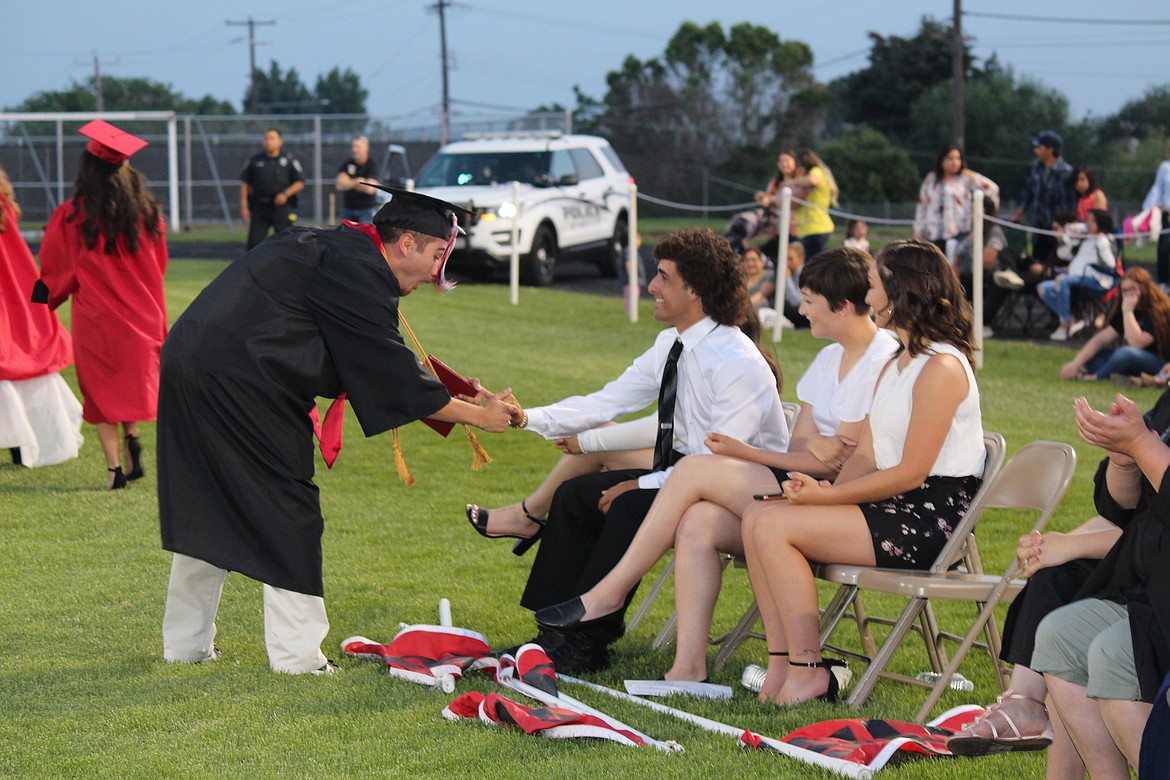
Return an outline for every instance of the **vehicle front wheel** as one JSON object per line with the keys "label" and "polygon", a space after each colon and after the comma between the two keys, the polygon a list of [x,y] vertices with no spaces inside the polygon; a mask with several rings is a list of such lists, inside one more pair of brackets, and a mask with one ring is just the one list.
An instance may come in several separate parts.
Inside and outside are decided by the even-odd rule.
{"label": "vehicle front wheel", "polygon": [[521,280],[523,284],[541,287],[551,286],[555,276],[555,268],[559,252],[555,234],[551,228],[543,224],[536,232],[531,251],[525,257],[521,269]]}
{"label": "vehicle front wheel", "polygon": [[613,234],[605,250],[598,258],[598,266],[601,277],[612,278],[619,275],[619,270],[626,262],[626,257],[629,238],[629,231],[627,219],[623,214],[616,220]]}

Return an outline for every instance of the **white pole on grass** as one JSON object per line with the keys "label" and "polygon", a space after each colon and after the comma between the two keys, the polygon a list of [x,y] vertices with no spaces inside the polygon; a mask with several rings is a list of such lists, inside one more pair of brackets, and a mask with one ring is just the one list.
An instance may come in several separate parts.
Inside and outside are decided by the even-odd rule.
{"label": "white pole on grass", "polygon": [[[710,732],[727,734],[738,739],[748,730],[705,718],[646,699],[560,673],[556,678],[561,681],[584,686],[592,690],[604,693],[618,699],[635,703],[694,724]],[[867,780],[873,776],[873,770],[866,766],[825,755],[760,735],[756,735],[769,747],[785,755],[829,770],[837,774],[860,780]]]}
{"label": "white pole on grass", "polygon": [[984,361],[983,285],[984,281],[983,266],[984,238],[984,191],[976,189],[974,193],[974,201],[972,235],[972,253],[971,257],[973,311],[976,369],[982,369]]}
{"label": "white pole on grass", "polygon": [[519,237],[520,215],[520,181],[512,181],[512,200],[515,212],[512,218],[510,269],[510,303],[518,306],[519,298]]}
{"label": "white pole on grass", "polygon": [[638,232],[637,195],[637,183],[630,182],[630,207],[628,223],[627,246],[627,275],[631,289],[631,303],[629,317],[631,323],[638,323],[638,302],[640,294],[639,269],[639,251],[637,238]]}
{"label": "white pole on grass", "polygon": [[779,242],[777,252],[777,256],[774,260],[776,268],[776,286],[773,305],[775,312],[775,319],[773,327],[773,342],[779,342],[782,337],[782,327],[787,280],[787,255],[790,231],[792,189],[784,186],[780,191],[781,205],[779,217],[778,232]]}

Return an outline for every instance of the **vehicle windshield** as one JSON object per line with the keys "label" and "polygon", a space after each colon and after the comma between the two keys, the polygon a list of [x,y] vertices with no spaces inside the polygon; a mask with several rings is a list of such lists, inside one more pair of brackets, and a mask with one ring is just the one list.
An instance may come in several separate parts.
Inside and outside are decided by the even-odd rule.
{"label": "vehicle windshield", "polygon": [[416,186],[421,187],[440,187],[486,185],[515,181],[530,184],[536,184],[538,177],[548,177],[550,153],[546,151],[527,152],[501,152],[441,153],[428,162],[420,172]]}

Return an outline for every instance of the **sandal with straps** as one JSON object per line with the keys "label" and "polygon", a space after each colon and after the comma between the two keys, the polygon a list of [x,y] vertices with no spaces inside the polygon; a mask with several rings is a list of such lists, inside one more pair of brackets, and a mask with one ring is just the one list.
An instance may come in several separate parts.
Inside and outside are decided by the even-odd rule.
{"label": "sandal with straps", "polygon": [[[965,726],[947,740],[947,748],[955,755],[974,757],[1014,751],[1031,751],[1046,749],[1053,741],[1053,729],[1043,703],[1013,690],[1008,690],[1003,694],[976,719]],[[1041,731],[1030,733],[1023,732],[1015,721],[1024,714],[1019,711],[1017,702],[1030,702],[1044,715],[1045,725]],[[1015,708],[1015,720],[1010,713]]]}
{"label": "sandal with straps", "polygon": [[538,525],[536,533],[530,537],[509,533],[494,534],[487,531],[490,511],[475,504],[465,504],[465,513],[470,524],[481,536],[491,539],[500,538],[510,538],[518,540],[513,548],[513,553],[517,555],[523,555],[535,542],[541,535],[546,521],[535,517],[528,512],[525,502],[521,501],[522,512],[532,522]]}
{"label": "sandal with straps", "polygon": [[[817,700],[832,703],[837,703],[842,684],[838,678],[836,669],[840,668],[848,672],[848,667],[844,661],[837,659],[824,659],[817,662],[800,662],[789,660],[789,665],[806,668],[823,668],[829,672],[829,686],[825,693],[815,697]],[[787,655],[787,653],[776,653],[776,655]]]}

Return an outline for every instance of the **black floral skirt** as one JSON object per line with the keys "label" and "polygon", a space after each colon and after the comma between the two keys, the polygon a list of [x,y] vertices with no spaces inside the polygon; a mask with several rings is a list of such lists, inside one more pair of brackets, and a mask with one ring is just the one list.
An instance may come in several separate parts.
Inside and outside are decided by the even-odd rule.
{"label": "black floral skirt", "polygon": [[954,528],[966,513],[981,483],[981,478],[975,476],[959,477],[930,476],[921,487],[885,500],[859,505],[871,533],[877,567],[925,570],[931,566],[948,540]]}

